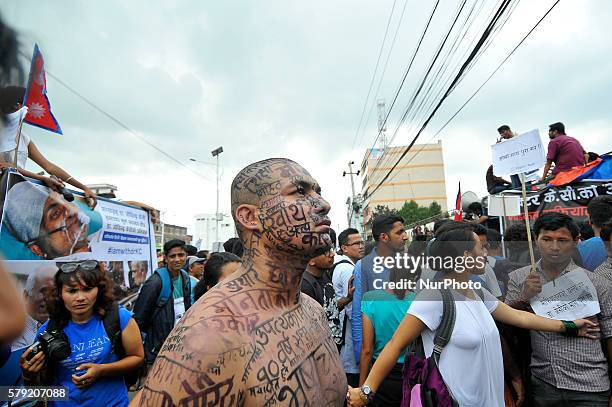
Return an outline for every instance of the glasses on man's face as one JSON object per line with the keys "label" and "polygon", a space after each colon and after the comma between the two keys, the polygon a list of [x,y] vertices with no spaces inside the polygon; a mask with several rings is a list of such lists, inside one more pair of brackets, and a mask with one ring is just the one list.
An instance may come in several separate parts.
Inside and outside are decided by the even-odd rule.
{"label": "glasses on man's face", "polygon": [[359,246],[365,246],[365,242],[363,241],[358,241],[350,244],[346,244],[346,246],[350,246],[349,247],[358,245]]}
{"label": "glasses on man's face", "polygon": [[71,273],[79,269],[83,271],[89,271],[93,270],[97,268],[99,264],[99,262],[95,260],[86,260],[79,262],[71,262],[59,264],[58,266],[61,271],[65,273]]}

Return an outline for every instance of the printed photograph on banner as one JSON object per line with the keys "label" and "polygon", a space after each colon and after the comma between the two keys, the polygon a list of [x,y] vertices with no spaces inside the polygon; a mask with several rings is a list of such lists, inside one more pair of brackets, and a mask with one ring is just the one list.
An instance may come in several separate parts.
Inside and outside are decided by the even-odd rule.
{"label": "printed photograph on banner", "polygon": [[151,273],[156,254],[155,247],[154,231],[147,211],[117,202],[100,198],[95,208],[89,208],[82,194],[73,191],[63,194],[13,172],[6,172],[0,181],[2,188],[0,194],[1,211],[0,234],[0,255],[10,262],[13,273],[27,275],[34,273],[39,263],[47,263],[55,267],[57,262],[76,261],[91,259],[99,261],[115,285],[116,295],[120,298],[138,289]]}
{"label": "printed photograph on banner", "polygon": [[17,174],[10,174],[4,200],[0,239],[0,252],[8,260],[45,260],[66,261],[93,258],[91,245],[99,241],[103,224],[101,214],[89,208],[83,198],[77,197],[71,202],[57,192],[43,185],[29,181]]}
{"label": "printed photograph on banner", "polygon": [[128,261],[128,268],[129,272],[128,275],[127,284],[131,291],[137,291],[140,287],[146,280],[148,278],[149,262],[145,261],[136,260],[134,261]]}

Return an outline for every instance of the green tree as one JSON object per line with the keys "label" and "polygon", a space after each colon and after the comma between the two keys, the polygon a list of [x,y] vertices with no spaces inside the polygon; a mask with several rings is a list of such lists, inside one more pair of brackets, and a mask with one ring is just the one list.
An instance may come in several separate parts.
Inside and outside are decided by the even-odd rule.
{"label": "green tree", "polygon": [[436,202],[432,202],[429,207],[419,206],[413,199],[404,203],[403,207],[398,211],[399,216],[401,216],[404,220],[407,225],[441,214],[441,206]]}
{"label": "green tree", "polygon": [[373,217],[375,217],[383,215],[391,215],[389,214],[395,215],[398,213],[396,209],[391,209],[386,205],[376,205],[376,206],[373,211]]}

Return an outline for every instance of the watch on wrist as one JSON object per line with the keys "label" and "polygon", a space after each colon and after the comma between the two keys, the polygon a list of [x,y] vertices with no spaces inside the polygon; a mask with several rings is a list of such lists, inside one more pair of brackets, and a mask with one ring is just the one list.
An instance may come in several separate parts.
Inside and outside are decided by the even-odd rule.
{"label": "watch on wrist", "polygon": [[372,401],[374,397],[374,393],[372,389],[367,385],[363,385],[360,390],[361,390],[362,402],[363,400],[365,404],[369,404]]}

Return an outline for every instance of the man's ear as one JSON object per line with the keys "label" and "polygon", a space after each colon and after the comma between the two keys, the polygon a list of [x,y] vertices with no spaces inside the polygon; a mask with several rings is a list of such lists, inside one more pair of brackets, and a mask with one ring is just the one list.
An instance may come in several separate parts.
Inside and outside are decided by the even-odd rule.
{"label": "man's ear", "polygon": [[38,244],[34,243],[35,244],[31,244],[28,246],[31,251],[36,255],[43,258],[46,258],[46,254],[43,251]]}
{"label": "man's ear", "polygon": [[379,239],[381,241],[387,243],[385,242],[389,241],[389,235],[386,233],[381,233]]}
{"label": "man's ear", "polygon": [[237,207],[235,213],[236,220],[240,226],[243,230],[256,231],[261,232],[263,229],[260,221],[258,215],[258,208],[256,205],[248,204],[243,204]]}

